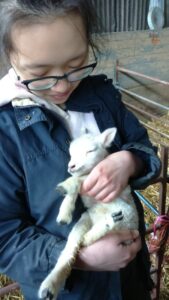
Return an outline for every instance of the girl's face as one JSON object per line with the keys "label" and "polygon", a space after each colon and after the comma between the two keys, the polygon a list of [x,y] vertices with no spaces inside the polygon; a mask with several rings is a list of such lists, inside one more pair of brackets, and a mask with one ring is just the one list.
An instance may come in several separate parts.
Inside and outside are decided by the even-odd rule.
{"label": "girl's face", "polygon": [[[29,26],[25,26],[20,28],[17,25],[12,32],[12,38],[15,50],[11,53],[10,57],[11,63],[21,80],[21,81],[46,76],[62,76],[66,73],[73,71],[73,70],[84,66],[88,64],[88,44],[84,26],[80,17],[76,15],[68,15],[70,16],[58,17],[52,22],[46,22],[39,24],[33,24]],[[49,89],[36,92],[36,94],[44,98],[57,104],[62,104],[66,102],[70,95],[75,89],[79,85],[80,81],[70,82],[66,79],[58,81],[56,85]]]}

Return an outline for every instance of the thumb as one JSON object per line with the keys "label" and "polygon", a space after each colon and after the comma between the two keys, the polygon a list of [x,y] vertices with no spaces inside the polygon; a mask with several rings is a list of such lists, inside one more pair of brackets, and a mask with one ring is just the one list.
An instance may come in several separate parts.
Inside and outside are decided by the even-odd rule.
{"label": "thumb", "polygon": [[90,173],[84,181],[81,186],[81,188],[80,193],[83,194],[87,193],[91,188],[92,190],[92,187],[96,184],[97,180],[97,178]]}

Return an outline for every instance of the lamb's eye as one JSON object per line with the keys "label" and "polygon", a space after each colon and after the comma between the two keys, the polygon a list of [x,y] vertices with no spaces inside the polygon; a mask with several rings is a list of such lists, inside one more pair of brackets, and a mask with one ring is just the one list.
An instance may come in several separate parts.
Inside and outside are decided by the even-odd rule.
{"label": "lamb's eye", "polygon": [[90,153],[95,152],[96,149],[91,149],[86,152],[87,154]]}

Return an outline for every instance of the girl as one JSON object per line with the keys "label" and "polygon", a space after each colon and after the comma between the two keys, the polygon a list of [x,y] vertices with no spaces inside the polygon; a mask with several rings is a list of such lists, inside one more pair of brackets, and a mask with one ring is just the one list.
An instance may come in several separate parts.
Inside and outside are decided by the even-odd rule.
{"label": "girl", "polygon": [[[160,163],[144,129],[133,115],[128,111],[120,100],[121,96],[105,75],[89,76],[97,65],[97,50],[93,40],[92,32],[96,31],[96,20],[91,1],[83,0],[5,0],[0,2],[1,50],[6,56],[11,67],[8,73],[0,82],[0,172],[1,176],[0,185],[1,196],[0,201],[0,271],[19,282],[26,300],[36,300],[40,284],[54,266],[57,259],[65,245],[67,236],[83,210],[80,199],[71,225],[58,226],[55,221],[62,199],[55,189],[56,185],[70,175],[67,173],[69,140],[78,136],[86,129],[91,132],[96,133],[114,125],[119,130],[111,148],[109,157],[97,165],[85,181],[81,192],[94,197],[98,201],[112,201],[129,182],[133,190],[142,188],[149,184],[160,172]],[[140,216],[140,231],[142,238],[142,251],[141,247],[141,237],[137,231],[126,231],[110,234],[88,247],[81,250],[72,272],[60,293],[58,300],[115,300],[150,299],[149,294],[150,287],[148,258],[144,238],[143,211],[137,198],[136,202]],[[128,240],[133,241],[126,246]],[[123,267],[124,272],[118,272]]]}

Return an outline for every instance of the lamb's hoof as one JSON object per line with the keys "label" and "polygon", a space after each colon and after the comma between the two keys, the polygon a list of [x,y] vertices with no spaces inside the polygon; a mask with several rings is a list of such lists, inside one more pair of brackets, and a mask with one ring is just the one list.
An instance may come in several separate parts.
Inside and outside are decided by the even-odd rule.
{"label": "lamb's hoof", "polygon": [[122,221],[124,216],[123,215],[122,211],[117,212],[113,213],[112,213],[111,217],[112,216],[114,222],[117,222]]}
{"label": "lamb's hoof", "polygon": [[43,281],[40,287],[38,295],[40,299],[45,300],[56,300],[56,298],[57,294],[56,289],[52,283],[50,284],[49,284],[46,279],[45,281]]}
{"label": "lamb's hoof", "polygon": [[56,220],[58,224],[62,225],[69,224],[70,224],[72,220],[72,216],[70,215],[71,216],[66,215],[68,216],[63,216],[59,214]]}
{"label": "lamb's hoof", "polygon": [[44,300],[53,300],[54,299],[54,295],[47,289],[44,289],[41,294],[41,297],[40,298]]}
{"label": "lamb's hoof", "polygon": [[57,219],[57,223],[60,225],[66,225],[68,224],[64,221],[58,221]]}

